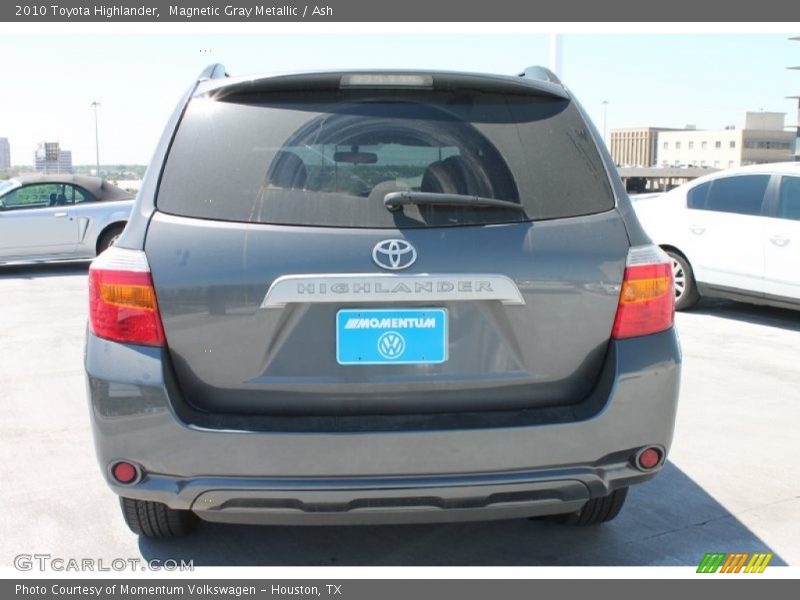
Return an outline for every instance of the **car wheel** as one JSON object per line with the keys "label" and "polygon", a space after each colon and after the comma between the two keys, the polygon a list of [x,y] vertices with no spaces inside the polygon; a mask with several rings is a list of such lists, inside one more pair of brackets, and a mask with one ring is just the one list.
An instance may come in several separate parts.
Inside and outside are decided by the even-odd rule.
{"label": "car wheel", "polygon": [[624,487],[616,490],[604,497],[590,499],[580,510],[572,513],[557,515],[553,517],[556,522],[567,525],[582,526],[590,526],[607,522],[615,518],[619,513],[626,499],[628,488]]}
{"label": "car wheel", "polygon": [[120,502],[124,519],[129,528],[138,535],[153,538],[178,537],[187,534],[193,530],[197,520],[196,516],[188,510],[175,510],[162,503],[121,497]]}
{"label": "car wheel", "polygon": [[111,228],[103,233],[98,243],[97,250],[98,255],[113,245],[120,236],[124,229],[124,226],[118,226]]}
{"label": "car wheel", "polygon": [[687,260],[680,254],[676,252],[667,250],[667,253],[672,261],[674,281],[675,283],[675,306],[676,310],[687,310],[696,304],[700,298],[691,266]]}

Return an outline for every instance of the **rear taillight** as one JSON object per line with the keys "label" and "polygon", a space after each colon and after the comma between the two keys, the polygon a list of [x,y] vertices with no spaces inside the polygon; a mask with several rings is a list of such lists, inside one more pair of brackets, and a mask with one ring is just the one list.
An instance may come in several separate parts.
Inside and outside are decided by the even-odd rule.
{"label": "rear taillight", "polygon": [[653,245],[632,247],[629,251],[616,317],[612,332],[612,337],[618,339],[647,335],[669,329],[674,323],[674,286],[671,260],[661,249]]}
{"label": "rear taillight", "polygon": [[160,346],[166,343],[149,266],[144,252],[112,246],[95,259],[89,270],[90,326],[93,333],[99,337],[118,342],[143,345]]}

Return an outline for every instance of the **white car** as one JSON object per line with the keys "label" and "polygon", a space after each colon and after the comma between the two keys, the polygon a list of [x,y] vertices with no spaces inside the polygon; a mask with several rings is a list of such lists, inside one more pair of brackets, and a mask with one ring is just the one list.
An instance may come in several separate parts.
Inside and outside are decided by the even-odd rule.
{"label": "white car", "polygon": [[800,309],[800,163],[773,163],[736,168],[707,175],[663,194],[634,201],[633,205],[641,223],[656,244],[660,245],[673,259],[677,310],[690,308],[703,296],[728,298],[753,303]]}
{"label": "white car", "polygon": [[126,225],[133,205],[133,195],[97,177],[74,175],[25,175],[0,182],[0,264],[92,258],[114,243]]}

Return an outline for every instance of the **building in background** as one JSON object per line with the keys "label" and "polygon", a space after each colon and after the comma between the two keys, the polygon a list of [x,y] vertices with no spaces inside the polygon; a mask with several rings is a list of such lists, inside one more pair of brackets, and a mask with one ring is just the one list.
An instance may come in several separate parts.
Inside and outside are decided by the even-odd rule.
{"label": "building in background", "polygon": [[10,147],[8,138],[0,138],[0,176],[4,175],[11,170]]}
{"label": "building in background", "polygon": [[703,130],[689,129],[659,132],[657,146],[657,165],[661,167],[701,167],[723,169],[747,165],[787,161],[793,160],[793,151],[796,134],[791,131],[785,131],[784,124],[785,113],[769,112],[748,112],[745,116],[744,128],[740,129],[731,126],[722,130]]}
{"label": "building in background", "polygon": [[657,149],[657,137],[660,132],[671,131],[675,129],[651,127],[641,127],[639,128],[624,128],[611,130],[610,147],[610,153],[616,165],[628,167],[648,167],[656,165]]}
{"label": "building in background", "polygon": [[786,98],[796,100],[798,104],[797,109],[797,120],[794,125],[796,132],[794,143],[794,153],[793,151],[795,161],[800,161],[800,96],[790,96]]}
{"label": "building in background", "polygon": [[66,173],[70,174],[73,172],[71,151],[61,149],[59,142],[42,142],[35,152],[35,168],[37,172],[46,173]]}

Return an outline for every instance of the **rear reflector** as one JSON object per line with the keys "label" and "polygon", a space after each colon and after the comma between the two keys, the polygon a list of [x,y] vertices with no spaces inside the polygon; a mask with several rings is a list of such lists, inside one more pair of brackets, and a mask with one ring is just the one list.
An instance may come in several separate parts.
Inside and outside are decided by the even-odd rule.
{"label": "rear reflector", "polygon": [[113,477],[119,482],[125,484],[129,484],[135,481],[139,477],[139,473],[136,467],[132,464],[125,461],[121,461],[114,464],[111,470]]}
{"label": "rear reflector", "polygon": [[663,331],[672,327],[674,319],[674,288],[672,264],[668,256],[655,245],[633,247],[629,251],[627,264],[622,284],[617,313],[612,332],[612,338],[621,339],[646,335]]}
{"label": "rear reflector", "polygon": [[635,460],[637,467],[643,470],[650,470],[658,466],[661,461],[662,455],[659,449],[654,447],[648,447],[639,452]]}
{"label": "rear reflector", "polygon": [[99,337],[123,343],[157,346],[164,346],[165,340],[154,288],[145,252],[112,246],[93,261],[89,271],[90,325],[93,333]]}

